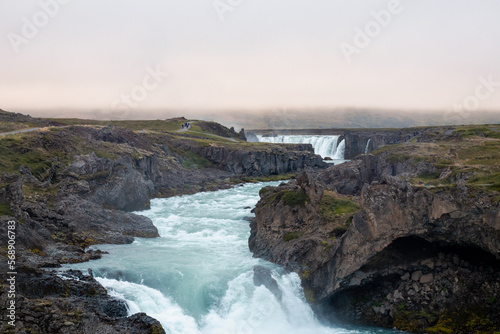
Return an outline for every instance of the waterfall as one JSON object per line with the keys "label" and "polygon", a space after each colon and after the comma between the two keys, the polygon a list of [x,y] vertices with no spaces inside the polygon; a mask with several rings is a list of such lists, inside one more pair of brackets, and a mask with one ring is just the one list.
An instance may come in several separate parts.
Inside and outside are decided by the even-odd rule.
{"label": "waterfall", "polygon": [[368,139],[365,149],[365,152],[363,153],[367,154],[369,149],[369,145],[371,141],[371,139]]}
{"label": "waterfall", "polygon": [[336,152],[332,158],[335,159],[344,159],[345,147],[345,139],[341,141],[336,150]]}
{"label": "waterfall", "polygon": [[[247,185],[219,191],[151,200],[151,209],[139,213],[152,219],[162,237],[150,239],[136,238],[132,244],[92,246],[92,249],[99,249],[109,252],[100,259],[86,263],[68,264],[64,267],[83,270],[91,268],[96,278],[107,290],[110,295],[125,301],[130,315],[139,312],[144,312],[161,322],[167,334],[342,334],[389,334],[394,332],[380,329],[344,328],[322,324],[316,317],[306,300],[299,275],[288,272],[279,266],[254,257],[248,248],[249,226],[244,217],[252,217],[251,209],[258,202],[260,189],[267,185],[277,186],[282,182],[247,184]],[[268,268],[275,288],[271,289],[255,282],[255,266]]]}
{"label": "waterfall", "polygon": [[269,137],[265,137],[261,135],[257,135],[259,142],[276,143],[310,144],[313,146],[315,153],[320,155],[324,158],[329,157],[333,159],[344,159],[345,143],[345,139],[338,143],[340,136],[331,136],[309,135],[284,135]]}

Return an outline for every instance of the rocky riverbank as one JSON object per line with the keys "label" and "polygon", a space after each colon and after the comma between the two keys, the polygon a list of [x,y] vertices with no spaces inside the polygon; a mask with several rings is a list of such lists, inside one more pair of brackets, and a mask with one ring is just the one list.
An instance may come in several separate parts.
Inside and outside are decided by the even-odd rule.
{"label": "rocky riverbank", "polygon": [[500,329],[500,200],[497,164],[500,141],[493,132],[481,130],[465,131],[443,136],[427,133],[418,134],[414,141],[381,149],[373,155],[363,155],[348,163],[316,173],[303,174],[294,182],[274,188],[263,188],[260,200],[255,210],[256,218],[251,224],[250,248],[256,256],[278,263],[300,274],[307,297],[321,316],[329,320],[397,328],[413,332],[438,333],[497,333]]}
{"label": "rocky riverbank", "polygon": [[[150,219],[130,212],[149,208],[149,200],[154,197],[165,197],[226,188],[248,177],[256,178],[277,177],[284,173],[295,172],[302,168],[321,168],[326,167],[319,156],[315,156],[310,145],[291,145],[283,148],[272,145],[251,145],[243,141],[241,134],[212,123],[193,125],[199,127],[196,132],[177,134],[183,119],[143,123],[153,129],[137,130],[119,126],[85,125],[67,125],[26,133],[1,137],[0,215],[2,220],[0,234],[7,237],[8,221],[15,221],[17,288],[15,301],[17,306],[15,327],[8,324],[7,313],[1,312],[2,333],[16,332],[35,333],[164,333],[159,322],[143,314],[128,317],[125,305],[107,295],[106,291],[90,276],[72,272],[62,274],[51,270],[65,263],[83,262],[101,257],[101,252],[85,251],[89,245],[104,243],[124,244],[132,242],[134,237],[157,238],[159,233]],[[7,274],[7,247],[0,254],[0,271]],[[2,289],[0,299],[1,309],[6,309],[10,299],[6,289]],[[7,276],[3,273],[1,282],[6,282]]]}

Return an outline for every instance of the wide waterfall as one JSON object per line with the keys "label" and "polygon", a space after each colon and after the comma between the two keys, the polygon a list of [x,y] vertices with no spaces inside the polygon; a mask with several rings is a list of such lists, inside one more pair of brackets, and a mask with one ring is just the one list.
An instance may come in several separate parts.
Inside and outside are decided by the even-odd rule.
{"label": "wide waterfall", "polygon": [[282,135],[269,137],[260,135],[257,135],[259,142],[277,143],[312,144],[316,154],[320,155],[324,158],[328,157],[340,160],[344,159],[345,143],[344,139],[339,142],[340,136],[332,136],[310,135]]}

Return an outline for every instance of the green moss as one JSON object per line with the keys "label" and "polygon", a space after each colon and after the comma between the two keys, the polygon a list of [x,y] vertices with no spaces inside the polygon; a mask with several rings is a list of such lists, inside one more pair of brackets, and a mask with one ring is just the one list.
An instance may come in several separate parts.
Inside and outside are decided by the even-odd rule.
{"label": "green moss", "polygon": [[297,189],[299,190],[286,190],[282,191],[282,193],[281,200],[282,198],[284,204],[288,206],[304,206],[306,202],[309,202],[309,199],[307,195],[302,189]]}
{"label": "green moss", "polygon": [[488,127],[464,127],[454,131],[454,135],[458,136],[462,138],[483,137],[500,139],[500,132],[496,131],[492,128]]}
{"label": "green moss", "polygon": [[[472,308],[466,309],[458,308],[454,310],[445,310],[440,312],[440,314],[434,314],[430,313],[426,310],[414,311],[416,310],[408,310],[404,304],[404,307],[400,307],[395,317],[395,327],[401,330],[412,332],[420,332],[440,334],[463,333],[486,334],[496,333],[499,329],[488,317],[486,312],[480,308]],[[431,325],[425,329],[426,323]]]}
{"label": "green moss", "polygon": [[[331,221],[335,219],[337,215],[340,215],[348,213],[353,213],[359,210],[359,206],[352,201],[343,199],[339,199],[331,192],[325,191],[325,192],[320,202],[320,212],[323,218],[328,221]],[[352,222],[352,219],[349,221]]]}
{"label": "green moss", "polygon": [[191,151],[186,151],[183,155],[183,159],[182,164],[184,168],[191,169],[202,169],[207,168],[214,165],[208,159],[204,158],[197,154]]}
{"label": "green moss", "polygon": [[441,172],[437,171],[438,172],[430,173],[423,173],[418,175],[418,178],[423,181],[429,181],[438,179],[441,174]]}
{"label": "green moss", "polygon": [[0,139],[0,149],[3,153],[0,157],[0,169],[12,173],[17,173],[22,165],[30,168],[34,176],[38,177],[46,169],[50,167],[52,158],[48,152],[32,140],[33,136],[15,135],[10,135]]}
{"label": "green moss", "polygon": [[45,253],[39,249],[37,248],[33,248],[35,249],[28,249],[28,251],[36,255],[43,256],[45,255]]}
{"label": "green moss", "polygon": [[500,191],[500,172],[496,172],[491,174],[482,173],[478,173],[476,176],[469,180],[468,185],[483,187],[491,189],[491,190]]}
{"label": "green moss", "polygon": [[346,220],[345,224],[346,226],[350,226],[351,225],[353,221],[354,215],[352,215]]}
{"label": "green moss", "polygon": [[402,154],[390,154],[386,157],[386,161],[391,164],[402,163],[410,159],[411,159],[411,157],[410,155]]}
{"label": "green moss", "polygon": [[300,238],[302,235],[302,233],[300,232],[288,232],[283,235],[283,240],[286,242],[288,242],[292,240]]}
{"label": "green moss", "polygon": [[266,194],[270,192],[270,188],[266,187],[265,187],[261,189],[260,188],[259,195],[261,197],[262,197],[266,195]]}
{"label": "green moss", "polygon": [[309,269],[305,269],[307,270],[302,271],[299,276],[304,280],[308,280],[310,278],[310,274],[311,274]]}
{"label": "green moss", "polygon": [[455,332],[450,328],[450,324],[451,320],[449,319],[445,319],[446,322],[441,322],[441,319],[439,323],[431,327],[428,327],[426,330],[427,333],[436,334],[452,334]]}
{"label": "green moss", "polygon": [[4,216],[2,215],[8,216],[12,216],[13,214],[13,213],[10,208],[10,205],[5,203],[0,203],[0,216]]}
{"label": "green moss", "polygon": [[154,334],[159,334],[164,333],[164,330],[161,324],[153,324],[151,328],[151,333]]}
{"label": "green moss", "polygon": [[396,144],[392,145],[386,145],[379,148],[370,153],[376,155],[382,154],[383,153],[388,152],[399,149],[401,146],[402,148],[402,144]]}
{"label": "green moss", "polygon": [[98,158],[107,158],[113,160],[117,159],[119,157],[115,154],[114,154],[107,150],[97,149],[95,149],[94,152]]}
{"label": "green moss", "polygon": [[312,304],[315,303],[314,293],[310,288],[306,287],[304,289],[304,295],[307,301]]}
{"label": "green moss", "polygon": [[[324,250],[329,250],[333,245],[333,243],[328,241],[321,241],[321,245],[326,249]],[[331,237],[330,240],[332,241],[334,240],[335,240],[335,236],[334,238],[333,236],[334,239],[333,240],[331,240]]]}
{"label": "green moss", "polygon": [[31,169],[34,176],[42,180],[48,177],[48,169],[54,165],[63,167],[69,164],[75,155],[87,154],[92,151],[85,140],[72,134],[67,135],[62,143],[58,133],[50,131],[48,132],[33,132],[22,134],[18,134],[0,137],[0,149],[3,153],[0,156],[0,172],[19,173],[20,166],[25,166]]}

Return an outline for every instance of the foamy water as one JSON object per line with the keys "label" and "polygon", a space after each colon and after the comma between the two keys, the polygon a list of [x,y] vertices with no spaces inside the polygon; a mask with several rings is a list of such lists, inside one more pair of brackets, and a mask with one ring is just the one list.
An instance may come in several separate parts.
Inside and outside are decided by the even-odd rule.
{"label": "foamy water", "polygon": [[[243,218],[252,216],[249,207],[253,208],[259,199],[258,192],[265,185],[277,183],[247,185],[231,189],[172,198],[151,200],[152,209],[139,213],[151,218],[162,236],[155,239],[138,239],[131,245],[103,245],[92,247],[110,252],[99,260],[67,266],[80,269],[92,268],[99,282],[108,289],[110,294],[126,301],[130,314],[144,312],[160,321],[167,333],[204,334],[286,334],[358,334],[390,333],[382,329],[348,329],[324,325],[319,322],[306,302],[298,275],[294,273],[285,273],[281,267],[252,257],[248,249],[249,225]],[[256,264],[270,268],[283,297],[279,300],[265,286],[255,286],[253,280],[253,268]]]}
{"label": "foamy water", "polygon": [[311,144],[313,147],[316,154],[320,155],[324,158],[329,157],[335,160],[341,161],[344,160],[345,148],[345,140],[338,141],[340,137],[337,135],[333,136],[311,135],[283,135],[267,137],[259,135],[257,137],[259,142],[278,143]]}

